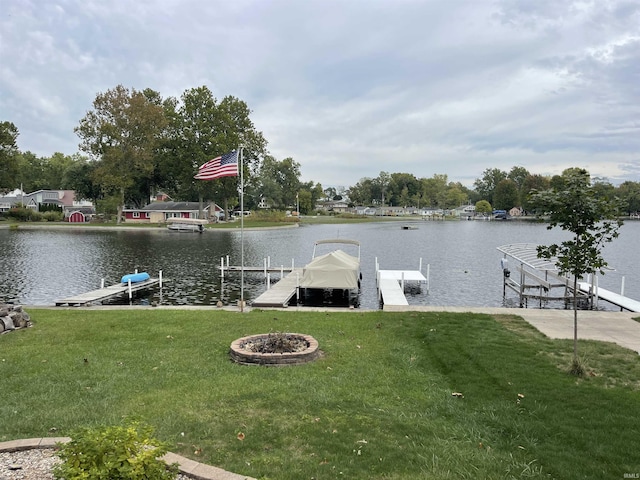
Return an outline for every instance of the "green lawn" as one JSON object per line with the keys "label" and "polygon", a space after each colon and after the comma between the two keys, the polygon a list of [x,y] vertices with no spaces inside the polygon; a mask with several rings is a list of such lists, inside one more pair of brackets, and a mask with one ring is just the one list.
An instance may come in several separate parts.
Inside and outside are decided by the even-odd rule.
{"label": "green lawn", "polygon": [[[346,313],[254,312],[242,314],[215,310],[75,310],[29,309],[35,327],[0,336],[0,441],[41,436],[67,436],[78,426],[121,424],[128,419],[139,419],[155,428],[156,436],[170,444],[170,450],[202,462],[261,479],[382,479],[617,478],[640,472],[637,434],[640,430],[640,356],[614,345],[583,341],[579,348],[588,358],[590,376],[581,380],[564,373],[571,359],[571,341],[549,341],[517,317],[435,313]],[[306,333],[317,338],[325,357],[309,365],[279,368],[240,366],[228,360],[229,343],[240,336],[279,331]]]}

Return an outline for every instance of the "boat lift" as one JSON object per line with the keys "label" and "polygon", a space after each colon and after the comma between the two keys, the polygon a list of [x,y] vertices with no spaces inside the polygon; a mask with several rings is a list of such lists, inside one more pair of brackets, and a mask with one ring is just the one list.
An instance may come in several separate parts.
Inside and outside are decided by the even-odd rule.
{"label": "boat lift", "polygon": [[[537,300],[540,308],[549,301],[563,301],[566,309],[573,304],[573,278],[566,276],[560,275],[553,259],[539,258],[537,254],[537,244],[525,243],[518,243],[496,247],[504,255],[501,261],[501,267],[503,271],[503,299],[509,289],[518,294],[520,308],[528,307],[529,300]],[[624,296],[624,276],[622,280],[621,294],[617,294],[599,287],[597,275],[590,275],[587,282],[577,282],[578,292],[577,301],[580,308],[591,309],[597,309],[598,298],[620,307],[621,310],[640,311],[640,302]],[[562,289],[564,293],[555,295],[550,292]],[[509,259],[512,259],[515,271],[511,271]]]}

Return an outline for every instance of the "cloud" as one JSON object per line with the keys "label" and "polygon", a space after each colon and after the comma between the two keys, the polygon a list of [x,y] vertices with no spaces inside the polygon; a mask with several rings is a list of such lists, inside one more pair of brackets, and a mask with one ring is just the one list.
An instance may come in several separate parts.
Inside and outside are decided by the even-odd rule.
{"label": "cloud", "polygon": [[3,67],[0,71],[0,107],[6,120],[13,121],[20,129],[19,148],[47,156],[56,151],[75,153],[78,141],[73,131],[97,94],[120,84],[138,89],[151,88],[166,96],[179,97],[185,90],[206,84],[218,98],[232,94],[248,103],[256,127],[263,132],[276,159],[291,157],[302,165],[303,178],[327,185],[352,185],[364,177],[376,177],[380,171],[412,173],[421,178],[441,173],[469,185],[487,168],[509,169],[518,164],[535,173],[557,173],[570,166],[591,165],[593,176],[605,176],[615,182],[638,178],[640,87],[640,4],[627,1],[558,1],[530,0],[486,2],[456,0],[445,2],[326,0],[240,0],[232,2],[183,1],[61,0],[57,2],[14,0],[0,20],[0,40]]}

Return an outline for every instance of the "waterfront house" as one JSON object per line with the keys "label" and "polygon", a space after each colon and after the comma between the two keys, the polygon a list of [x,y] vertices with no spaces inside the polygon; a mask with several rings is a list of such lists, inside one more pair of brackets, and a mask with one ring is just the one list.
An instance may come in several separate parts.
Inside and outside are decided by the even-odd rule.
{"label": "waterfront house", "polygon": [[202,211],[200,202],[152,202],[141,209],[123,209],[124,222],[135,223],[163,223],[170,218],[182,218],[203,219],[215,222],[223,215],[223,209],[214,203],[206,203],[202,204]]}

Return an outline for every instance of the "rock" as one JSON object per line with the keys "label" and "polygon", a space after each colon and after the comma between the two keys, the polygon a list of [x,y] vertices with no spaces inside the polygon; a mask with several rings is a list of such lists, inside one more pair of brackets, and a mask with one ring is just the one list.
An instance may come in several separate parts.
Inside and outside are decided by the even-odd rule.
{"label": "rock", "polygon": [[22,306],[16,306],[8,304],[0,305],[0,332],[5,333],[17,329],[31,326],[30,316],[25,312],[23,311]]}

